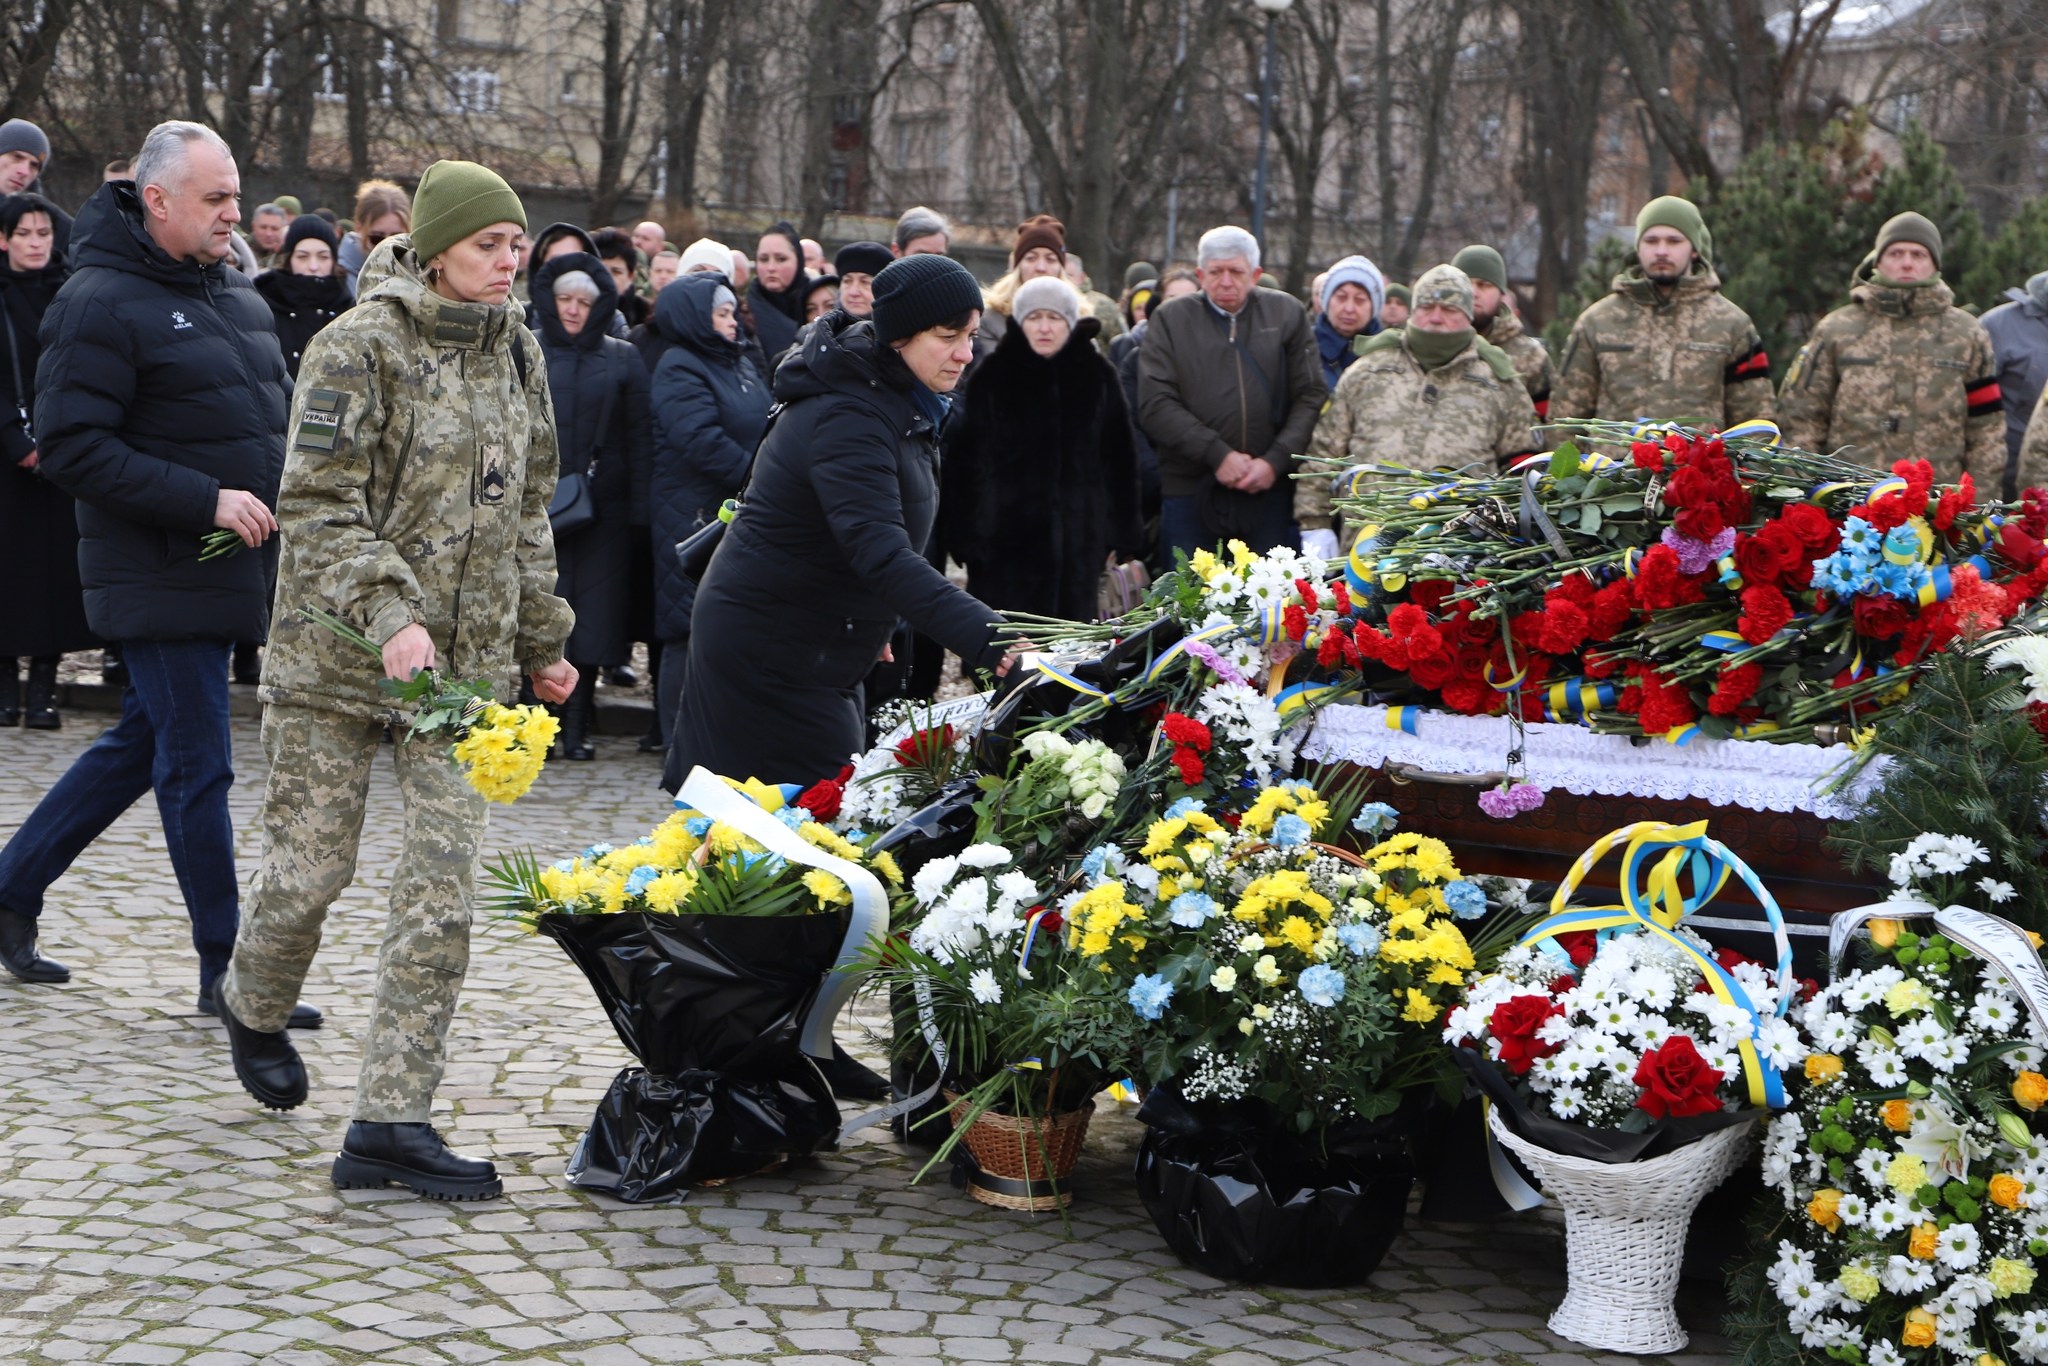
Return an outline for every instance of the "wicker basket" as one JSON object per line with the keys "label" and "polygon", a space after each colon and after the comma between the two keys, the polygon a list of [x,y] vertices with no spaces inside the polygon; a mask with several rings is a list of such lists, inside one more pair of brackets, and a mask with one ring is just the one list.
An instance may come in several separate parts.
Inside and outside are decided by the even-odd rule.
{"label": "wicker basket", "polygon": [[[1072,1194],[1066,1183],[1078,1161],[1094,1109],[1093,1100],[1076,1109],[1046,1118],[1010,1116],[986,1110],[961,1132],[961,1143],[972,1157],[977,1168],[968,1175],[967,1191],[975,1200],[1003,1209],[1041,1211],[1063,1208],[1071,1204]],[[963,1098],[947,1092],[956,1129],[966,1120],[968,1106]]]}
{"label": "wicker basket", "polygon": [[1683,1349],[1688,1341],[1673,1304],[1692,1214],[1701,1200],[1735,1169],[1750,1148],[1755,1124],[1734,1125],[1659,1157],[1628,1163],[1608,1163],[1556,1153],[1519,1138],[1493,1109],[1488,1119],[1497,1140],[1527,1165],[1566,1213],[1568,1278],[1566,1297],[1548,1321],[1552,1332],[1586,1346],[1637,1354],[1669,1353]]}

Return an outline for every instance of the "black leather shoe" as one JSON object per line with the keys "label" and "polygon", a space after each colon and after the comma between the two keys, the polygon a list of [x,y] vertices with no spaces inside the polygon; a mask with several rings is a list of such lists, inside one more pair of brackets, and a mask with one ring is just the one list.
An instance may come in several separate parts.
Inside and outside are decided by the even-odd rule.
{"label": "black leather shoe", "polygon": [[631,689],[638,686],[638,676],[629,664],[604,669],[604,679],[610,686],[623,689]]}
{"label": "black leather shoe", "polygon": [[37,950],[37,920],[0,906],[0,965],[16,978],[24,982],[44,984],[67,982],[71,974],[64,965],[41,956]]}
{"label": "black leather shoe", "polygon": [[[304,1029],[319,1029],[323,1023],[323,1016],[318,1009],[306,1004],[298,1004],[293,1007],[287,1022],[287,1028]],[[218,1016],[215,994],[211,989],[201,988],[196,1001],[196,1008],[199,1013],[210,1016]]]}
{"label": "black leather shoe", "polygon": [[394,1182],[429,1199],[478,1200],[499,1196],[504,1188],[492,1162],[464,1157],[450,1150],[429,1123],[352,1122],[331,1172],[332,1183],[340,1189],[376,1189]]}
{"label": "black leather shoe", "polygon": [[887,1101],[891,1094],[888,1080],[851,1057],[835,1042],[831,1060],[816,1060],[821,1072],[834,1094],[847,1099],[872,1102]]}
{"label": "black leather shoe", "polygon": [[294,1108],[305,1100],[309,1091],[306,1067],[284,1031],[262,1032],[242,1024],[222,1002],[218,1013],[226,1027],[235,1073],[247,1092],[263,1106],[280,1111]]}

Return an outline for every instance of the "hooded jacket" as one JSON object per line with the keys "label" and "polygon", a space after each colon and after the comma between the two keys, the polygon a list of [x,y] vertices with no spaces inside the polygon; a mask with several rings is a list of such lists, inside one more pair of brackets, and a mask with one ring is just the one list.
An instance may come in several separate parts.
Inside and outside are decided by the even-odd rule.
{"label": "hooded jacket", "polygon": [[1480,336],[1507,356],[1529,395],[1539,422],[1547,420],[1553,380],[1548,352],[1542,341],[1528,334],[1517,312],[1504,298],[1490,323]]}
{"label": "hooded jacket", "polygon": [[668,642],[688,639],[696,585],[681,572],[672,548],[716,516],[724,501],[739,493],[771,409],[771,396],[742,343],[722,338],[711,321],[717,293],[730,290],[722,276],[700,273],[675,280],[658,298],[652,326],[673,341],[654,373],[652,387],[655,442],[652,509],[657,635]]}
{"label": "hooded jacket", "polygon": [[2009,476],[2002,495],[2009,500],[2017,495],[2016,482],[2011,475],[2036,402],[2048,381],[2048,270],[2031,277],[2025,286],[2006,290],[2006,301],[1984,313],[1979,321],[1992,343],[2005,418],[2005,436],[2009,457]]}
{"label": "hooded jacket", "polygon": [[222,264],[174,260],[149,237],[133,182],[115,182],[97,190],[74,224],[73,273],[45,313],[35,382],[42,474],[78,500],[79,561],[88,618],[96,635],[107,640],[263,640],[278,542],[201,562],[202,537],[211,532],[221,490],[244,490],[273,505],[277,500],[291,387],[267,307],[246,278]]}
{"label": "hooded jacket", "polygon": [[1953,292],[1939,277],[1911,286],[1896,286],[1876,276],[1874,253],[1852,273],[1851,303],[1828,314],[1818,323],[1786,374],[1777,400],[1786,445],[1822,453],[1845,449],[1846,457],[1881,471],[1910,456],[1930,460],[1944,481],[1969,471],[1987,495],[1996,494],[2008,460],[2002,434],[2003,413],[1990,340],[1976,320],[1953,304]]}
{"label": "hooded jacket", "polygon": [[278,510],[284,552],[276,596],[282,607],[265,656],[263,700],[388,721],[397,719],[379,684],[381,664],[302,616],[303,606],[321,606],[381,645],[410,623],[426,626],[445,678],[490,680],[502,701],[512,696],[514,672],[533,672],[559,660],[572,623],[569,605],[554,593],[557,571],[547,509],[556,481],[556,441],[545,361],[515,302],[491,306],[453,302],[429,289],[407,234],[381,242],[363,267],[359,304],[315,337],[305,355],[292,408],[292,440]]}
{"label": "hooded jacket", "polygon": [[1033,351],[1022,327],[1011,328],[985,362],[946,430],[941,507],[942,542],[950,555],[967,566],[969,593],[999,609],[1087,621],[1096,614],[1098,583],[1110,551],[1128,560],[1143,555],[1137,460],[1119,376],[1095,348],[1097,321],[1085,315],[1059,351],[1047,358]]}
{"label": "hooded jacket", "polygon": [[1346,337],[1339,333],[1324,314],[1317,314],[1314,324],[1314,332],[1325,384],[1333,392],[1342,375],[1356,358],[1359,346],[1382,331],[1382,324],[1377,316],[1371,319],[1361,331],[1352,337]]}
{"label": "hooded jacket", "polygon": [[689,672],[671,752],[671,773],[701,764],[723,774],[808,782],[834,774],[864,738],[859,687],[900,618],[960,655],[970,668],[990,668],[999,657],[992,610],[950,583],[924,556],[937,514],[939,461],[932,410],[940,407],[866,322],[833,312],[808,330],[802,349],[782,361],[771,387],[783,410],[759,446],[747,495],[703,578],[692,617]]}
{"label": "hooded jacket", "polygon": [[1703,423],[1724,429],[1751,419],[1772,417],[1774,407],[1769,361],[1760,338],[1746,312],[1720,294],[1720,279],[1711,266],[1698,257],[1666,295],[1635,266],[1613,277],[1612,293],[1589,306],[1575,323],[1559,364],[1549,417],[1554,421],[1588,418],[1628,421],[1642,418]]}

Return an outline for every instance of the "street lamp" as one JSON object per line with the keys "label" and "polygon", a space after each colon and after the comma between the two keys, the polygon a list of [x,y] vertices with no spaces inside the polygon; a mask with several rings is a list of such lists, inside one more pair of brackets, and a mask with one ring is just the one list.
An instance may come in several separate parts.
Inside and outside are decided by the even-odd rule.
{"label": "street lamp", "polygon": [[1275,35],[1277,17],[1291,8],[1293,0],[1253,0],[1254,6],[1265,14],[1264,46],[1260,77],[1260,116],[1251,235],[1260,243],[1262,253],[1264,245],[1264,223],[1268,177],[1268,145],[1270,132]]}

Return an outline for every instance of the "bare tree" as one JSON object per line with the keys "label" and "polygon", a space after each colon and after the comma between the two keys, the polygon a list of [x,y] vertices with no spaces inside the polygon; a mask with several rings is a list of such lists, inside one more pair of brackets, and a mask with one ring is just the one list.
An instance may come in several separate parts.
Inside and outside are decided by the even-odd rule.
{"label": "bare tree", "polygon": [[660,18],[662,99],[659,117],[663,196],[659,210],[665,221],[693,223],[697,198],[698,146],[710,93],[712,73],[722,53],[726,25],[735,7],[735,0],[662,0]]}
{"label": "bare tree", "polygon": [[1520,41],[1522,70],[1546,75],[1525,85],[1520,189],[1536,209],[1538,228],[1536,317],[1547,318],[1554,313],[1559,295],[1576,281],[1587,251],[1588,194],[1609,67],[1614,56],[1613,31],[1605,0],[1513,0]]}
{"label": "bare tree", "polygon": [[0,121],[15,117],[26,117],[40,105],[61,42],[79,7],[78,0],[44,0],[40,6],[32,6],[4,43],[0,43]]}

